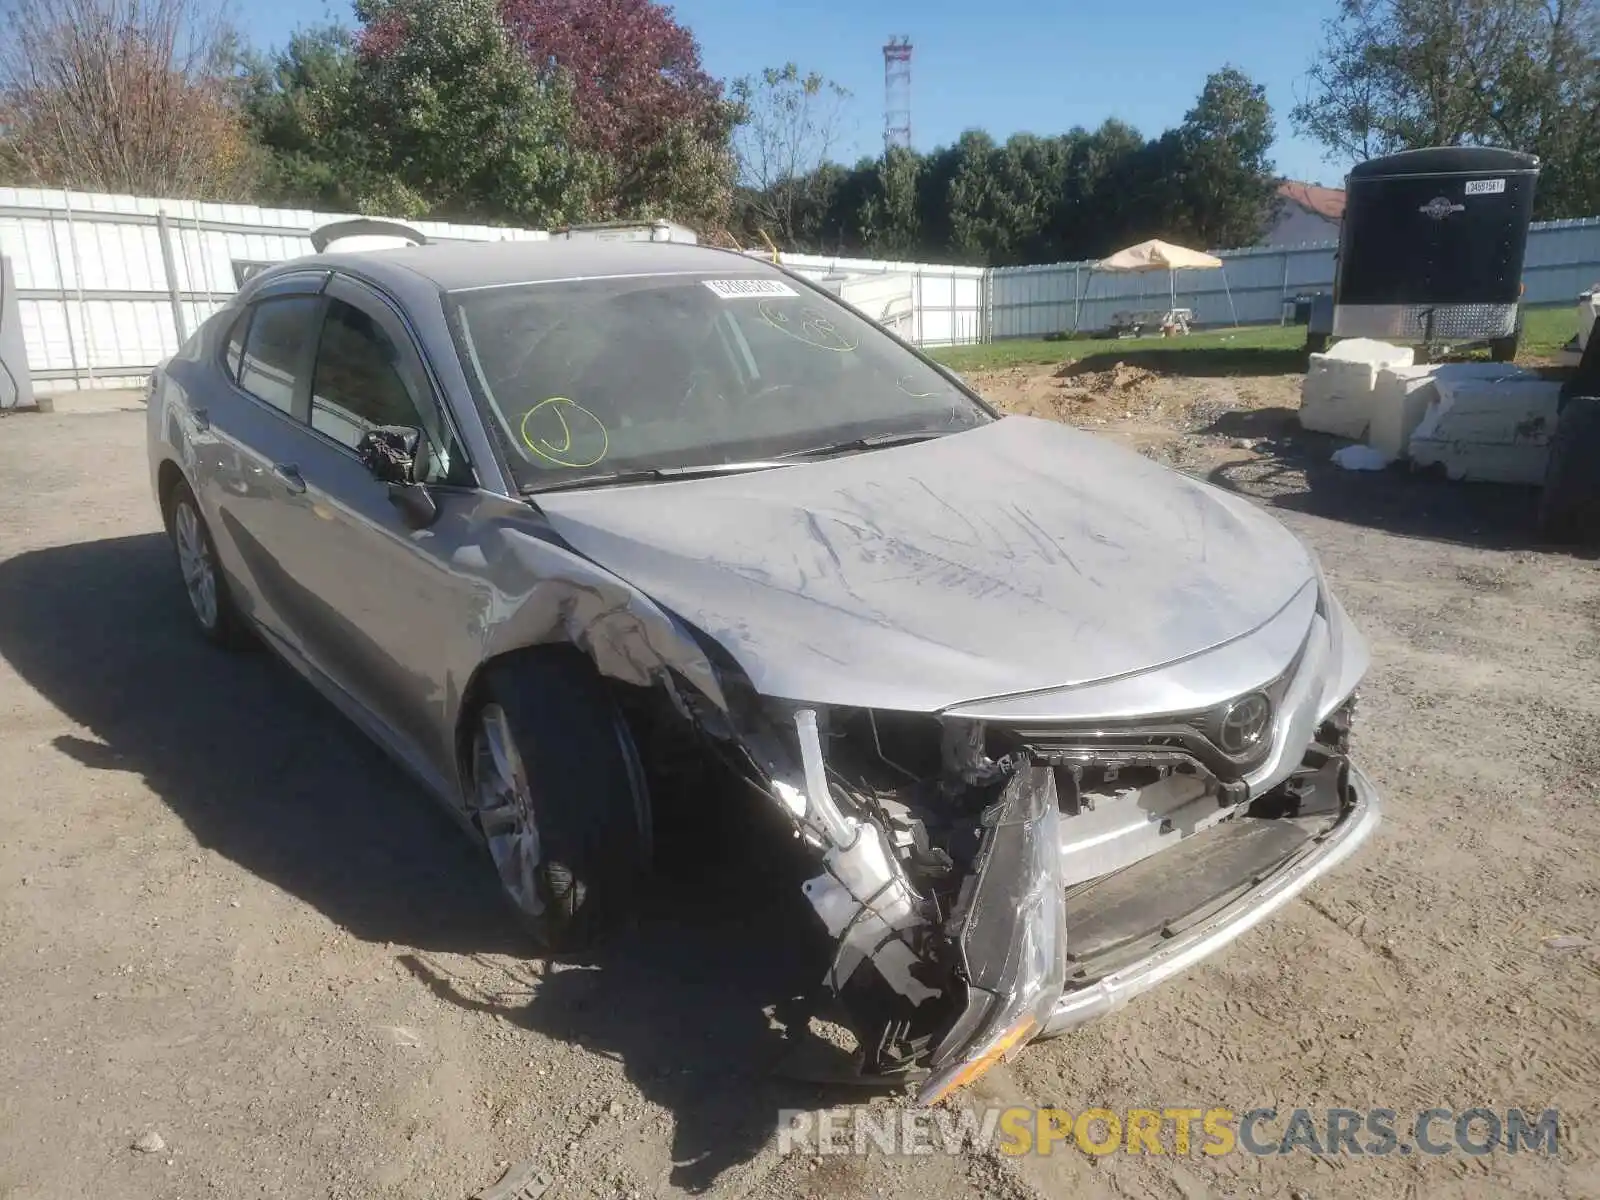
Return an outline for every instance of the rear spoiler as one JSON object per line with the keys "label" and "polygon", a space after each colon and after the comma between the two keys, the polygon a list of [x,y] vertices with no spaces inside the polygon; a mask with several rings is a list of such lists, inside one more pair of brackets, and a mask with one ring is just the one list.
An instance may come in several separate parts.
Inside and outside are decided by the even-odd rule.
{"label": "rear spoiler", "polygon": [[375,218],[354,218],[322,225],[310,231],[309,237],[316,252],[323,253],[335,242],[352,238],[372,238],[393,239],[400,244],[427,245],[427,238],[420,232],[402,223]]}

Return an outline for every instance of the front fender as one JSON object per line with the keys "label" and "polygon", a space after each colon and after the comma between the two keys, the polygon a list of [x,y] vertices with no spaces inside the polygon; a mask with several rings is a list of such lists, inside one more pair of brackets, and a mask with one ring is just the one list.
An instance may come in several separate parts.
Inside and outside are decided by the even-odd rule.
{"label": "front fender", "polygon": [[549,538],[518,528],[503,525],[481,543],[491,589],[482,629],[482,662],[525,647],[567,642],[583,650],[603,675],[636,686],[650,686],[669,670],[686,680],[724,713],[728,705],[718,673],[688,627],[637,588]]}

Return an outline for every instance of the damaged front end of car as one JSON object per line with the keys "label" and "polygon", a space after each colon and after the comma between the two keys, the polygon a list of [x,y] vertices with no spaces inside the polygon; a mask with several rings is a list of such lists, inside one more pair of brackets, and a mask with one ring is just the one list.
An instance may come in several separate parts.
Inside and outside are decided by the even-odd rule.
{"label": "damaged front end of car", "polygon": [[1330,700],[1330,690],[1358,682],[1366,652],[1338,654],[1328,625],[1344,616],[1330,612],[1275,681],[1187,714],[1143,718],[1007,721],[798,703],[761,697],[725,676],[726,709],[679,692],[676,703],[743,776],[785,813],[820,869],[804,883],[805,897],[835,943],[825,982],[858,1039],[855,1067],[861,1080],[914,1085],[922,1103],[935,1103],[1034,1041],[1074,1029],[1199,961],[1248,929],[1350,853],[1377,826],[1377,798],[1347,755],[1355,692]]}

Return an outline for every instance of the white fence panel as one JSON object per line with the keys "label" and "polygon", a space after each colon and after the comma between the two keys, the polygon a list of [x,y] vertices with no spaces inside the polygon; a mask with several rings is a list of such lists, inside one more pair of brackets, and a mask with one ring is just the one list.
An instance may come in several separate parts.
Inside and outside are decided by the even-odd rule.
{"label": "white fence panel", "polygon": [[1285,299],[1300,291],[1332,288],[1334,244],[1215,252],[1225,262],[1222,270],[1180,271],[1172,282],[1166,273],[1118,274],[1095,271],[1089,262],[992,269],[990,279],[993,338],[1032,337],[1075,330],[1089,331],[1107,328],[1115,311],[1165,307],[1175,284],[1177,305],[1191,308],[1200,324],[1259,323],[1279,321]]}
{"label": "white fence panel", "polygon": [[[237,290],[236,264],[277,262],[313,252],[309,231],[348,214],[38,189],[0,188],[0,252],[13,260],[20,318],[30,373],[41,392],[92,386],[138,387],[153,367]],[[421,221],[408,223],[433,240],[547,240],[548,231]],[[170,279],[163,246],[170,247]]]}

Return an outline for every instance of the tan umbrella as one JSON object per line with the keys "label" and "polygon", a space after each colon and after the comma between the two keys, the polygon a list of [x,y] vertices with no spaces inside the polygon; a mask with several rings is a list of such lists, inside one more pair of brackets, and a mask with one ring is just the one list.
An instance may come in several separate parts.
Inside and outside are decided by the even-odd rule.
{"label": "tan umbrella", "polygon": [[1112,272],[1141,272],[1157,270],[1174,271],[1178,269],[1216,269],[1224,266],[1221,258],[1156,239],[1151,239],[1122,250],[1095,264],[1097,270]]}
{"label": "tan umbrella", "polygon": [[1180,269],[1223,269],[1223,282],[1236,325],[1237,320],[1223,262],[1219,257],[1156,239],[1151,239],[1124,249],[1092,265],[1091,272],[1140,273],[1165,270],[1169,275],[1169,301],[1176,308],[1175,272]]}

